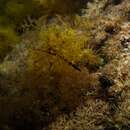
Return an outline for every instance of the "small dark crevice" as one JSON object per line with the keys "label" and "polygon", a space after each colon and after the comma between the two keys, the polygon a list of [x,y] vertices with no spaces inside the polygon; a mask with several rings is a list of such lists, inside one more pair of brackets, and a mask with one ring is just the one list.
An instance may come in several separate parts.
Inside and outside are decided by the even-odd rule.
{"label": "small dark crevice", "polygon": [[99,78],[100,86],[101,87],[98,92],[98,94],[99,96],[97,97],[103,100],[108,101],[109,99],[109,95],[110,97],[109,92],[109,88],[113,86],[114,85],[114,81],[107,76],[103,74],[103,76],[102,74]]}
{"label": "small dark crevice", "polygon": [[127,14],[127,20],[130,21],[130,11],[128,11]]}
{"label": "small dark crevice", "polygon": [[113,84],[114,86],[114,81],[108,77],[104,75],[102,75],[99,79],[99,80],[101,84],[101,88],[103,89],[107,89],[111,87]]}
{"label": "small dark crevice", "polygon": [[115,5],[121,4],[123,0],[112,0],[112,4]]}
{"label": "small dark crevice", "polygon": [[105,28],[105,32],[112,35],[116,33],[116,30],[114,26],[108,26]]}

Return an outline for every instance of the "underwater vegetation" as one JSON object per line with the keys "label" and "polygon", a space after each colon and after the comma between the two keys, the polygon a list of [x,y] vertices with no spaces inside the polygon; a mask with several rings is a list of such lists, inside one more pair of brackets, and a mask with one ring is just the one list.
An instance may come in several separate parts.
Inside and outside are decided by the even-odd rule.
{"label": "underwater vegetation", "polygon": [[[5,0],[1,0],[0,3],[0,11],[1,9],[0,16],[0,26],[5,26],[9,27],[9,31],[11,30],[17,33],[15,34],[17,35],[21,34],[20,35],[27,30],[32,30],[36,25],[36,20],[40,17],[44,15],[48,15],[58,13],[60,13],[56,11],[61,11],[61,13],[68,13],[73,13],[77,10],[79,10],[76,8],[80,8],[79,5],[80,2],[82,6],[84,2],[85,4],[85,1],[80,1],[78,0],[74,2],[72,1],[74,0],[70,1],[65,1],[64,4],[60,3],[64,1],[55,0],[50,1],[42,0],[43,1],[35,0],[27,0],[29,1],[23,0],[9,0],[11,1]],[[72,6],[73,3],[75,3],[75,7],[74,5]],[[64,7],[60,6],[62,5],[66,7]],[[70,5],[70,7],[67,6]],[[69,10],[66,10],[67,9]],[[7,31],[7,28],[6,29]]]}
{"label": "underwater vegetation", "polygon": [[77,8],[81,9],[81,7],[88,1],[80,0],[75,0],[77,1],[69,0],[64,1],[58,0],[49,0],[51,1],[43,0],[27,0],[29,1],[23,0],[9,0],[11,1],[6,0],[2,0],[1,3],[2,6],[0,7],[1,11],[1,12],[0,16],[3,17],[4,15],[4,18],[7,23],[12,25],[16,27],[15,28],[27,18],[25,17],[31,16],[36,19],[43,15],[47,14],[62,13],[70,13],[70,14],[74,13],[79,9]]}
{"label": "underwater vegetation", "polygon": [[1,59],[6,56],[6,55],[15,45],[19,43],[20,39],[17,35],[15,31],[10,27],[2,27],[1,25],[0,30],[0,59]]}
{"label": "underwater vegetation", "polygon": [[129,20],[130,4],[129,0],[57,0],[1,0],[0,3],[0,130],[130,130],[130,46],[130,22]]}
{"label": "underwater vegetation", "polygon": [[51,25],[45,29],[43,28],[40,32],[40,41],[42,45],[43,51],[50,54],[55,55],[60,58],[67,62],[71,65],[77,65],[81,63],[88,65],[100,64],[100,59],[94,52],[91,48],[87,48],[88,45],[90,41],[90,37],[82,33],[80,34],[77,33],[79,32],[71,28],[64,25],[63,28],[61,25],[61,27],[57,25]]}

